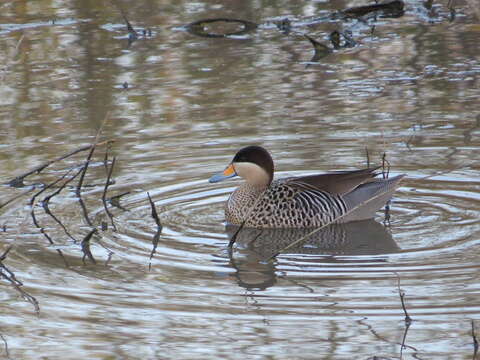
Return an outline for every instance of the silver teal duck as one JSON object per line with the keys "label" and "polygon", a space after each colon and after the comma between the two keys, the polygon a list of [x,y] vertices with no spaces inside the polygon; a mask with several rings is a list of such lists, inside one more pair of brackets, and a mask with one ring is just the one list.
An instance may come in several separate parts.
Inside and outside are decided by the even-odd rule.
{"label": "silver teal duck", "polygon": [[274,172],[274,165],[272,157],[267,150],[259,146],[247,146],[238,151],[230,163],[223,172],[213,176],[208,180],[213,183],[237,176],[246,180],[230,196],[225,206],[226,221],[231,224],[260,228],[296,228],[319,227],[332,223],[342,223],[373,218],[376,212],[388,202],[399,185],[400,180],[406,175],[400,175],[387,179],[375,178],[378,167],[351,171],[336,171],[328,173],[286,178],[273,180]]}

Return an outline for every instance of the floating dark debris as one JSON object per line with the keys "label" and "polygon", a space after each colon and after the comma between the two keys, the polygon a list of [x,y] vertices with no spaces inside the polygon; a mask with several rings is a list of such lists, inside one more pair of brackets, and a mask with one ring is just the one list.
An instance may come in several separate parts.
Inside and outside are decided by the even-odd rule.
{"label": "floating dark debris", "polygon": [[291,22],[288,18],[286,18],[276,22],[275,23],[275,24],[280,32],[281,32],[286,35],[289,35],[292,27]]}
{"label": "floating dark debris", "polygon": [[341,36],[339,32],[336,30],[330,34],[330,41],[331,41],[333,45],[335,50],[337,50],[341,48],[340,44],[341,40]]}
{"label": "floating dark debris", "polygon": [[404,2],[401,0],[393,0],[393,1],[385,3],[368,5],[364,6],[349,8],[341,12],[344,16],[357,18],[358,17],[362,17],[366,15],[371,14],[377,15],[382,18],[392,18],[399,17],[403,16],[404,12]]}
{"label": "floating dark debris", "polygon": [[[205,19],[196,21],[191,23],[186,26],[187,31],[195,35],[203,37],[218,38],[243,35],[256,29],[258,25],[253,22],[245,20],[225,18],[213,18],[211,19]],[[233,23],[234,29],[229,28]],[[216,31],[208,28],[215,27]],[[226,26],[229,29],[225,29]]]}

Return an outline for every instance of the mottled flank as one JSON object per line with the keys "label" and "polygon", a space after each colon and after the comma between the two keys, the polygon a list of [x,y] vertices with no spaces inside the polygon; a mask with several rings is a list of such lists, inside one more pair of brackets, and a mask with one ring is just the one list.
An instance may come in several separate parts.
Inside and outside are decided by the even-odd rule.
{"label": "mottled flank", "polygon": [[256,188],[246,182],[233,192],[226,204],[226,221],[232,224],[242,224],[244,220],[247,227],[277,228],[282,227],[317,227],[330,223],[347,212],[347,208],[343,199],[338,195],[333,195],[321,190],[301,190],[288,184],[288,179],[280,179],[272,182],[267,189]]}

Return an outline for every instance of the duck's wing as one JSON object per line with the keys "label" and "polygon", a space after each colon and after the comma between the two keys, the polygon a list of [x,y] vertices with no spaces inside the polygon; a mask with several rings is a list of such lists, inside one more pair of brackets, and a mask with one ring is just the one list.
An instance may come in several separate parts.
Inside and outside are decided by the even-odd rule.
{"label": "duck's wing", "polygon": [[331,194],[342,195],[349,193],[360,185],[370,181],[379,173],[374,173],[379,167],[374,168],[370,168],[352,171],[341,171],[326,173],[325,174],[311,175],[299,177],[293,177],[285,179],[285,183],[293,187],[303,190],[319,190],[327,192]]}
{"label": "duck's wing", "polygon": [[343,199],[349,213],[340,220],[343,222],[354,221],[368,219],[374,217],[377,210],[384,206],[390,199],[400,185],[400,181],[406,176],[403,174],[387,179],[373,179],[370,181],[360,185],[352,191],[344,196]]}

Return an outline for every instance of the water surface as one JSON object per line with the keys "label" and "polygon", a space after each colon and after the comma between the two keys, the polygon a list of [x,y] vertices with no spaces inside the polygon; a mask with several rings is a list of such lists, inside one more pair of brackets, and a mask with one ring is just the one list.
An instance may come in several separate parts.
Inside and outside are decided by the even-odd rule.
{"label": "water surface", "polygon": [[[478,327],[480,276],[477,255],[480,245],[479,52],[480,11],[475,1],[456,1],[454,14],[443,1],[427,6],[421,1],[407,0],[403,17],[358,19],[328,18],[335,11],[367,4],[359,1],[301,2],[161,2],[109,3],[8,1],[0,6],[1,69],[0,80],[0,182],[4,183],[45,162],[93,142],[100,124],[107,118],[99,141],[113,140],[108,157],[117,156],[108,196],[121,195],[119,208],[109,205],[116,231],[105,212],[101,199],[107,174],[104,164],[106,146],[99,146],[88,170],[82,193],[88,221],[75,193],[76,179],[50,201],[49,208],[59,221],[46,214],[40,203],[55,187],[40,194],[32,207],[29,203],[33,194],[70,171],[65,180],[75,174],[88,152],[77,154],[25,179],[25,187],[0,186],[0,204],[27,190],[33,190],[0,209],[0,254],[12,246],[2,263],[0,286],[0,357],[30,359],[124,358],[141,359],[319,359],[383,358],[426,359],[473,359],[472,319]],[[304,243],[282,252],[283,246],[302,235],[302,231],[243,232],[232,253],[226,248],[233,229],[225,228],[223,203],[239,181],[210,184],[206,180],[226,165],[239,147],[258,143],[271,150],[280,176],[365,167],[367,162],[379,164],[385,151],[393,174],[408,174],[390,206],[389,222],[381,210],[371,222],[330,228]],[[185,30],[188,23],[214,17],[245,19],[260,25],[242,36],[222,38],[199,37]],[[314,51],[304,33],[332,49],[328,36],[333,31],[350,31],[357,45],[333,51],[316,62],[311,62]],[[157,231],[146,192],[154,201],[163,228],[157,245],[151,244]],[[83,255],[81,241],[95,227],[99,229],[89,242],[93,260]],[[407,332],[398,289],[398,279],[412,323]],[[139,35],[131,44],[120,7]],[[293,26],[288,36],[274,23],[287,17]]]}

